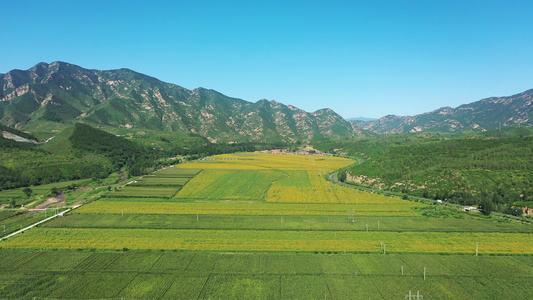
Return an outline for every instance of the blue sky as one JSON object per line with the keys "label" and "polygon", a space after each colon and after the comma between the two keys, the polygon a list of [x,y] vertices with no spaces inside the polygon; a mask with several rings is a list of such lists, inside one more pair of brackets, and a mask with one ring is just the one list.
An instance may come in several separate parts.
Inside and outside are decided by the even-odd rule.
{"label": "blue sky", "polygon": [[15,69],[28,69],[40,62],[66,61],[90,69],[128,68],[189,89],[200,87],[214,89],[226,95],[254,102],[263,98],[293,105],[308,111],[329,107],[345,117],[379,117],[390,114],[411,115],[431,111],[443,106],[457,106],[493,96],[507,96],[533,88],[533,1],[457,1],[453,0],[443,1],[370,1],[146,1],[71,1],[0,0],[0,74]]}

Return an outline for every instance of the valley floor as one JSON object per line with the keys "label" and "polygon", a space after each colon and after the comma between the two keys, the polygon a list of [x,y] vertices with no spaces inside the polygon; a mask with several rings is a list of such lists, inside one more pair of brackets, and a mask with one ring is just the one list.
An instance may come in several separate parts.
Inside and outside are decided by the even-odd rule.
{"label": "valley floor", "polygon": [[492,217],[484,218],[478,213],[464,213],[438,205],[429,205],[350,189],[332,184],[324,178],[327,173],[351,164],[351,160],[338,158],[241,153],[222,155],[161,170],[106,193],[103,197],[42,225],[0,242],[0,298],[79,299],[402,299],[418,293],[426,299],[528,299],[533,275],[533,226]]}

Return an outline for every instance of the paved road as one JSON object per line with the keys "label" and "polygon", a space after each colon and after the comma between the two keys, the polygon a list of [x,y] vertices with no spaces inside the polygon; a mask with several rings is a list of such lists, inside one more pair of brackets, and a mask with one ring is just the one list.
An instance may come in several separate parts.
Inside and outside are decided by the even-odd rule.
{"label": "paved road", "polygon": [[66,213],[81,206],[82,205],[77,205],[70,208],[52,216],[40,221],[22,229],[12,233],[8,235],[1,238],[0,237],[0,241],[1,241],[8,238],[32,228],[48,221],[59,216],[63,216]]}

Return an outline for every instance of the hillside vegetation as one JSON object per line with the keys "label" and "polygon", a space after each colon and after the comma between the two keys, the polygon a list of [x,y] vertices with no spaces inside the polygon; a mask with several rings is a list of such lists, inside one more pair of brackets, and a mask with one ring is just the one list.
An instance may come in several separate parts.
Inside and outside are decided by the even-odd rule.
{"label": "hillside vegetation", "polygon": [[144,172],[151,171],[159,158],[159,154],[155,151],[139,145],[133,142],[87,125],[78,123],[58,134],[48,143],[41,145],[37,145],[0,138],[0,154],[2,158],[0,162],[0,189],[6,189],[83,178],[106,178],[110,173],[115,172],[124,167],[132,175],[138,175]]}
{"label": "hillside vegetation", "polygon": [[506,97],[493,97],[484,99],[454,108],[448,107],[443,107],[433,111],[413,116],[403,116],[389,115],[376,120],[365,121],[359,120],[351,121],[359,128],[381,134],[390,133],[440,132],[458,132],[475,131],[479,132],[513,126],[525,126],[529,127],[533,126],[533,119],[530,117],[533,112],[533,88],[518,94]]}
{"label": "hillside vegetation", "polygon": [[280,142],[289,143],[306,141],[318,137],[349,137],[361,133],[339,115],[330,109],[323,109],[313,112],[307,112],[293,106],[263,99],[253,103],[241,99],[229,97],[213,90],[201,88],[190,90],[176,85],[163,82],[155,78],[126,69],[103,71],[85,69],[72,64],[61,62],[55,62],[51,64],[41,63],[26,71],[14,70],[0,76],[0,123],[20,129],[39,131],[61,130],[78,122],[86,123],[96,127],[108,127],[198,134],[214,142],[244,142],[267,143]]}
{"label": "hillside vegetation", "polygon": [[[259,143],[244,143],[218,144],[212,143],[205,138],[194,134],[182,132],[173,132],[145,131],[107,128],[105,129],[121,134],[115,134],[81,123],[77,123],[52,136],[48,142],[41,144],[35,144],[20,142],[0,137],[0,190],[82,178],[103,179],[113,172],[117,172],[121,169],[131,176],[147,174],[164,165],[177,163],[181,159],[192,159],[217,154],[287,147],[282,143],[275,144]],[[32,135],[4,126],[5,130],[31,139],[35,139]]]}
{"label": "hillside vegetation", "polygon": [[506,128],[501,130],[488,131],[480,134],[453,137],[440,134],[405,134],[384,136],[376,139],[363,139],[355,142],[335,141],[324,141],[317,143],[315,147],[322,150],[345,152],[358,158],[360,163],[354,165],[347,170],[347,180],[366,186],[429,198],[440,199],[466,205],[479,205],[482,199],[490,199],[500,212],[514,213],[513,203],[517,201],[530,201],[533,196],[532,180],[533,176],[533,130],[526,128]]}

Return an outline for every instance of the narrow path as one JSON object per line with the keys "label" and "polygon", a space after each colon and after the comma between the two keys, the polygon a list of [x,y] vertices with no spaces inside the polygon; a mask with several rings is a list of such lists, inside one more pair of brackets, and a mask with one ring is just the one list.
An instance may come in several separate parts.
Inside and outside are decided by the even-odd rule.
{"label": "narrow path", "polygon": [[120,172],[121,178],[117,183],[117,184],[120,183],[124,182],[127,178],[127,176],[124,172],[124,170],[123,172],[124,167],[122,167],[119,172]]}

